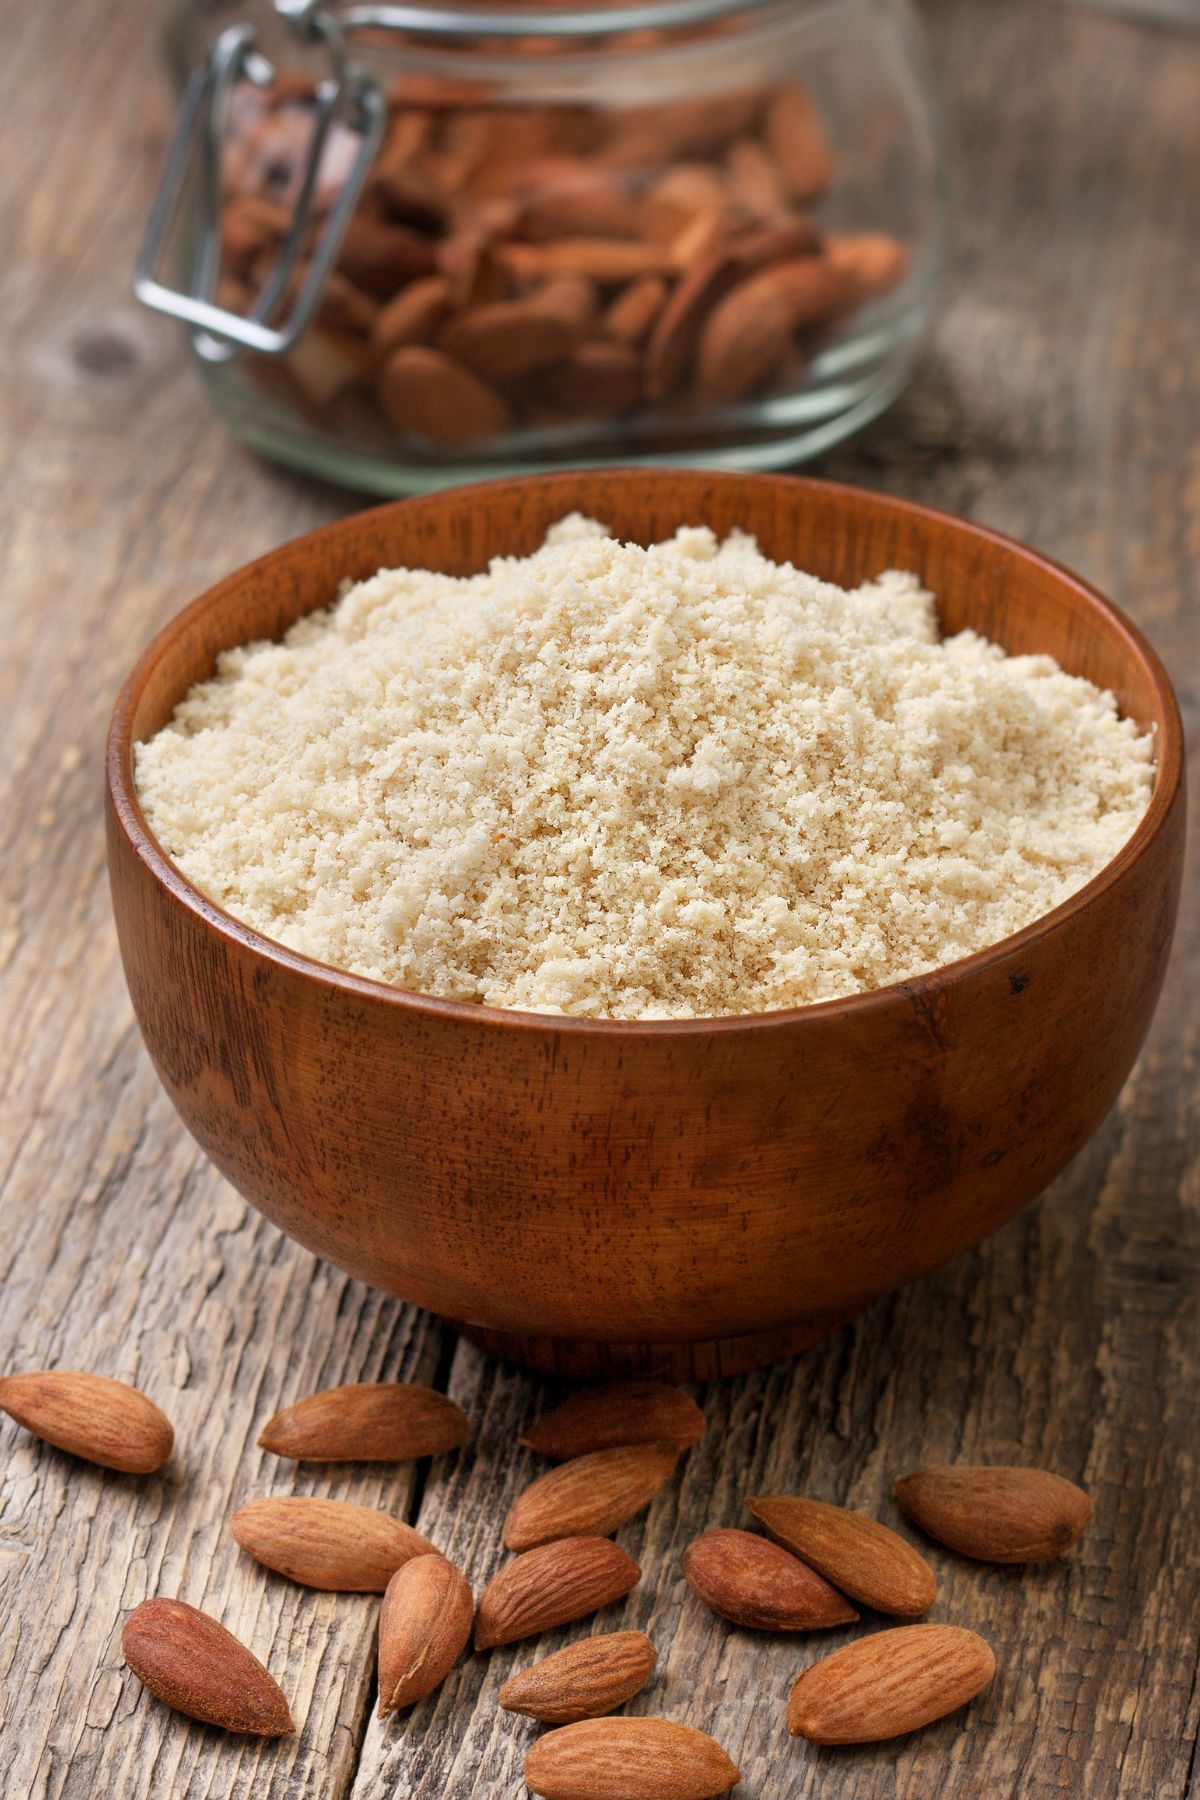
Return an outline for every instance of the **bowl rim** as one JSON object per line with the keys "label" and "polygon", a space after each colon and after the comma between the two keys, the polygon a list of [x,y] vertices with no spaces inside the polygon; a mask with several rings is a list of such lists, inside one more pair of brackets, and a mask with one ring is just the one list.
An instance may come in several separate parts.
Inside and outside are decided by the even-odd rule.
{"label": "bowl rim", "polygon": [[645,481],[647,476],[783,483],[819,501],[825,496],[867,500],[917,522],[963,533],[1003,550],[1067,585],[1090,607],[1103,614],[1148,676],[1155,703],[1156,779],[1146,812],[1122,847],[1083,887],[1017,932],[931,970],[857,993],[770,1011],[664,1019],[592,1017],[500,1007],[424,994],[330,965],[281,944],[236,918],[194,886],[160,845],[142,811],[134,778],[132,719],[147,680],[180,631],[222,599],[229,588],[310,542],[352,533],[363,520],[444,500],[447,489],[360,509],[290,539],[233,570],[175,613],[151,638],[121,685],[111,716],[106,747],[106,791],[113,816],[132,852],[163,889],[208,929],[280,969],[361,1000],[476,1026],[527,1032],[671,1036],[788,1029],[808,1019],[827,1021],[897,1005],[927,1005],[931,996],[1001,960],[1022,955],[1086,910],[1133,867],[1161,831],[1180,793],[1184,777],[1184,737],[1178,702],[1167,670],[1139,627],[1098,589],[1064,565],[1019,540],[940,509],[878,491],[812,477],[701,470],[582,468],[461,485],[456,491],[466,494],[578,484],[592,479]]}

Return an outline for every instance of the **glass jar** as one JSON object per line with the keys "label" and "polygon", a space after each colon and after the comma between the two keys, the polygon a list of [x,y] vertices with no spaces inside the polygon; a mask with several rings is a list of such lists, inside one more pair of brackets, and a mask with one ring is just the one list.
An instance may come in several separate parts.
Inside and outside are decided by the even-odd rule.
{"label": "glass jar", "polygon": [[246,28],[217,35],[210,6],[191,0],[175,9],[168,43],[193,74],[189,114],[174,153],[179,242],[187,248],[187,277],[173,290],[155,280],[173,197],[161,195],[138,279],[141,297],[188,320],[214,402],[240,439],[284,463],[387,495],[555,465],[654,462],[765,469],[812,457],[878,414],[904,386],[931,313],[942,257],[943,209],[937,112],[916,24],[905,0],[681,0],[546,10],[539,6],[326,5],[280,0],[257,21],[269,66]]}

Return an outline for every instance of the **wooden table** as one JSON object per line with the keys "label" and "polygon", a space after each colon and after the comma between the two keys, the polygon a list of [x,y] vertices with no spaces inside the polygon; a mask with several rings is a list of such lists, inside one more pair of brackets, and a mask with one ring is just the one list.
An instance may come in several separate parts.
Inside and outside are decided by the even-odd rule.
{"label": "wooden table", "polygon": [[[518,1425],[548,1400],[544,1384],[485,1359],[414,1309],[367,1290],[280,1238],[206,1165],[173,1116],[143,1052],[121,979],[108,907],[99,804],[102,731],[119,678],[149,632],[219,573],[354,502],[271,471],[237,449],[209,412],[176,334],[130,301],[129,269],[160,157],[166,115],[144,3],[21,8],[6,27],[0,196],[3,345],[3,755],[0,1367],[82,1366],[135,1380],[177,1423],[179,1453],[163,1477],[135,1481],[82,1466],[0,1423],[0,1789],[5,1796],[438,1797],[517,1795],[528,1727],[496,1711],[499,1681],[531,1648],[465,1661],[434,1701],[382,1729],[372,1718],[375,1600],[304,1592],[248,1563],[224,1529],[231,1508],[255,1493],[296,1490],[382,1503],[413,1519],[481,1584],[500,1560],[499,1520],[534,1463],[514,1446]],[[878,1306],[816,1353],[702,1393],[710,1429],[676,1483],[623,1538],[647,1572],[620,1616],[656,1638],[661,1675],[637,1706],[710,1727],[744,1768],[743,1793],[771,1800],[1071,1795],[1166,1800],[1195,1792],[1198,1723],[1200,1254],[1200,921],[1193,888],[1152,1040],[1110,1119],[1043,1202],[970,1256]],[[1033,540],[1114,593],[1156,641],[1195,720],[1200,649],[1200,39],[1037,0],[929,0],[936,55],[952,114],[959,247],[946,310],[911,395],[822,471],[932,502]],[[738,1522],[746,1491],[795,1488],[892,1516],[890,1479],[917,1463],[956,1459],[1042,1462],[1084,1481],[1097,1503],[1094,1529],[1064,1563],[1023,1574],[940,1557],[939,1616],[978,1627],[995,1645],[1001,1672],[981,1702],[916,1739],[861,1752],[817,1752],[784,1736],[783,1697],[814,1646],[734,1634],[689,1597],[679,1574],[680,1549],[703,1524]],[[177,1594],[218,1614],[278,1672],[302,1726],[297,1737],[264,1747],[221,1738],[158,1707],[122,1667],[118,1632],[131,1605],[154,1593]],[[283,1402],[325,1383],[382,1376],[445,1384],[476,1422],[472,1448],[427,1470],[291,1469],[255,1449],[257,1428]]]}

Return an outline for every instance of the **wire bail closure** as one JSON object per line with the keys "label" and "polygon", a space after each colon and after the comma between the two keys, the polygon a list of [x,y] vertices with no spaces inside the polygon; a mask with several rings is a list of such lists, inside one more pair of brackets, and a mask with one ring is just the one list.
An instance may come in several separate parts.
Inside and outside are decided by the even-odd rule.
{"label": "wire bail closure", "polygon": [[[319,0],[275,0],[275,11],[301,41],[325,45],[331,70],[316,88],[314,126],[291,219],[274,264],[247,315],[241,315],[215,303],[220,264],[221,154],[232,95],[240,80],[265,90],[275,81],[275,66],[256,49],[256,29],[244,23],[221,32],[206,70],[193,76],[185,94],[182,114],[150,212],[134,275],[134,294],[144,305],[192,326],[196,352],[208,362],[228,362],[244,348],[275,357],[295,346],[313,317],[385,128],[386,109],[382,93],[369,75],[348,65],[343,30]],[[271,322],[288,290],[312,222],[316,180],[333,120],[359,135],[357,154],[313,249],[309,268],[283,321]],[[187,287],[170,286],[156,275],[192,167],[198,162],[199,221]]]}

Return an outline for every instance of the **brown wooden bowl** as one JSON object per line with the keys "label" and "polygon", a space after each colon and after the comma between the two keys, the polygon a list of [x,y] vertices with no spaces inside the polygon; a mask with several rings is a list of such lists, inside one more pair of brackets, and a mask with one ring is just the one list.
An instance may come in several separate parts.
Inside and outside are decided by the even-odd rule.
{"label": "brown wooden bowl", "polygon": [[[701,1375],[747,1367],[811,1343],[870,1302],[982,1239],[1043,1189],[1081,1147],[1114,1101],[1145,1036],[1164,974],[1176,910],[1184,837],[1182,729],[1168,678],[1142,636],[1106,599],[1042,556],[974,525],[890,498],[803,479],[643,470],[560,474],[437,493],[352,516],[284,546],[222,581],[170,622],[137,663],[117,701],[107,750],[109,855],[115,913],[129,989],[153,1061],[183,1120],[221,1171],[283,1231],[357,1276],[457,1320],[476,1339],[529,1364],[581,1373],[637,1369]],[[132,744],[153,734],[225,647],[278,634],[352,578],[398,564],[470,573],[497,553],[531,553],[551,521],[577,507],[643,544],[691,522],[753,530],[766,553],[848,586],[889,567],[917,570],[936,594],[947,631],[971,626],[1015,652],[1039,651],[1116,693],[1124,711],[1157,735],[1158,776],[1148,814],[1120,853],[1078,894],[1019,934],[930,974],[867,994],[774,1013],[694,1021],[602,1022],[519,1013],[424,997],[326,967],[267,940],[204,898],[170,862],[148,829],[133,787]]]}

